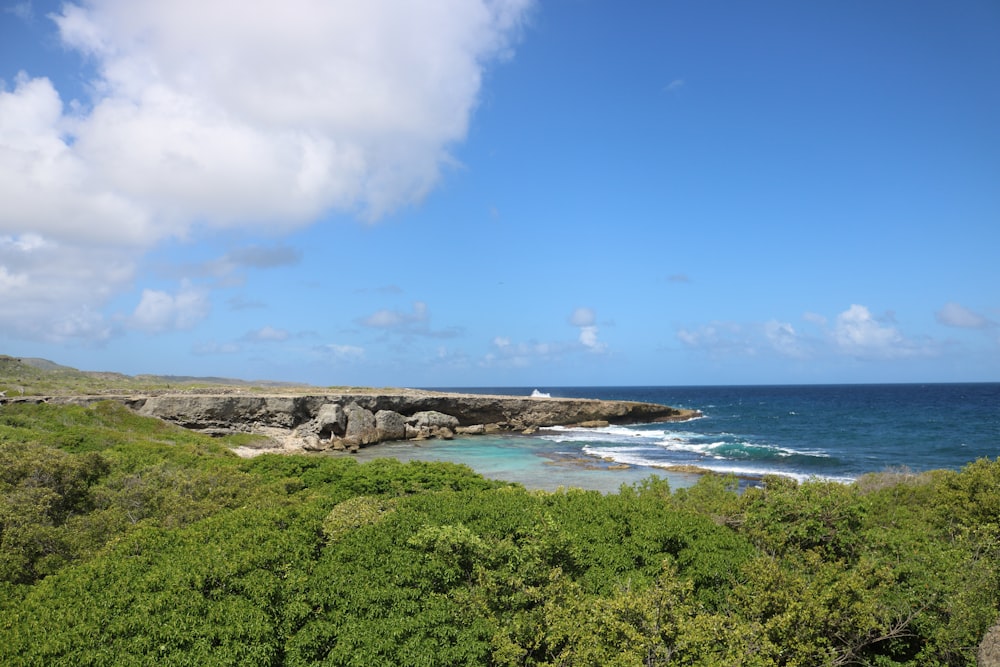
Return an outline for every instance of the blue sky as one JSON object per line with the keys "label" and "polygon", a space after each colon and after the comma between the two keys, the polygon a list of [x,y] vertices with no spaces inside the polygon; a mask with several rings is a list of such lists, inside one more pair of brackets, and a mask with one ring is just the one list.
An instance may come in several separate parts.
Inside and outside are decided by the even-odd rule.
{"label": "blue sky", "polygon": [[84,369],[301,381],[319,385],[468,386],[653,385],[866,382],[1000,381],[1000,5],[993,1],[617,2],[594,0],[442,0],[437,3],[195,0],[51,2],[3,0],[0,33],[0,353],[39,356]]}

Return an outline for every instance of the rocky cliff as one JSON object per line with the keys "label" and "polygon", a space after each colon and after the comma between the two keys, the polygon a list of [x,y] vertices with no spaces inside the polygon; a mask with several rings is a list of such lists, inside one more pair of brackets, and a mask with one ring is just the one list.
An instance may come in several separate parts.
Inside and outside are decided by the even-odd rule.
{"label": "rocky cliff", "polygon": [[64,403],[86,404],[101,400],[117,400],[140,414],[160,418],[187,428],[214,434],[255,433],[268,436],[284,450],[352,449],[388,440],[414,439],[509,431],[528,431],[541,427],[557,425],[623,423],[684,420],[697,416],[698,412],[647,403],[582,399],[498,396],[401,390],[397,391],[293,395],[258,395],[236,391],[211,394],[164,394],[145,396],[70,396],[24,399]]}

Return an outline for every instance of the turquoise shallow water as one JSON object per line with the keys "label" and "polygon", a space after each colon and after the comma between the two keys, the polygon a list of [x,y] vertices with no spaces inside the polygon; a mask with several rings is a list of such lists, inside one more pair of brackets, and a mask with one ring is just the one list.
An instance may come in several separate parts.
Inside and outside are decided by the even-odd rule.
{"label": "turquoise shallow water", "polygon": [[450,441],[438,440],[384,443],[363,449],[353,456],[362,461],[384,458],[394,458],[401,461],[441,461],[464,464],[488,478],[520,483],[527,488],[553,491],[561,487],[574,487],[610,493],[617,492],[622,485],[631,485],[654,474],[669,481],[671,488],[681,488],[692,485],[697,479],[696,475],[671,473],[644,466],[630,466],[624,468],[542,438],[518,435],[501,437],[487,436],[462,437]]}
{"label": "turquoise shallow water", "polygon": [[[681,387],[609,387],[537,388],[553,396],[645,401],[701,410],[705,417],[684,423],[638,424],[597,429],[545,428],[533,436],[476,437],[417,443],[387,443],[367,448],[357,455],[361,459],[392,457],[402,460],[448,461],[466,464],[487,477],[523,483],[528,488],[549,489],[572,486],[610,492],[654,474],[667,478],[673,489],[691,485],[697,477],[664,471],[663,466],[687,465],[748,477],[776,474],[801,479],[818,478],[849,481],[867,473],[902,467],[917,471],[942,468],[956,470],[975,459],[1000,457],[1000,383],[975,384]],[[534,388],[454,389],[463,392],[529,396]]]}

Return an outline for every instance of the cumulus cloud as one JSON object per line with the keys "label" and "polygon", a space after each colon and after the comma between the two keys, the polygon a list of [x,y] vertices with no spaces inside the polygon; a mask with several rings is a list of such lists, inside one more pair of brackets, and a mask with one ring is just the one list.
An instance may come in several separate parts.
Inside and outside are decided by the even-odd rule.
{"label": "cumulus cloud", "polygon": [[856,356],[895,357],[909,355],[913,350],[899,330],[894,326],[878,321],[865,306],[854,304],[836,317],[832,332],[833,340],[843,352]]}
{"label": "cumulus cloud", "polygon": [[163,291],[147,289],[143,290],[141,299],[129,321],[130,327],[150,333],[157,333],[165,331],[190,329],[209,313],[209,302],[205,290],[185,284],[177,293],[172,295]]}
{"label": "cumulus cloud", "polygon": [[977,313],[955,302],[949,302],[942,307],[936,314],[936,318],[938,322],[944,325],[952,327],[974,329],[986,329],[997,325],[996,323]]}
{"label": "cumulus cloud", "polygon": [[578,342],[586,349],[591,352],[598,353],[604,353],[607,349],[607,344],[598,340],[598,328],[596,325],[596,315],[592,308],[581,307],[574,310],[570,317],[570,323],[579,329]]}
{"label": "cumulus cloud", "polygon": [[[134,262],[151,247],[167,238],[188,238],[197,230],[258,226],[274,234],[299,228],[332,209],[355,213],[370,220],[422,199],[454,159],[449,151],[466,136],[470,115],[477,104],[485,66],[509,56],[533,0],[445,0],[427,4],[389,0],[256,2],[175,0],[90,0],[83,4],[66,3],[53,18],[63,44],[88,59],[97,75],[86,83],[93,99],[65,101],[46,76],[20,74],[11,86],[0,84],[0,235],[13,239],[32,233],[61,252],[64,265],[1,263],[4,286],[86,282],[93,290],[45,299],[46,309],[16,295],[0,313],[0,327],[18,331],[47,328],[73,306],[98,310],[130,281]],[[18,326],[9,311],[20,312],[34,324]],[[86,280],[106,271],[101,265],[115,267],[106,281]]]}
{"label": "cumulus cloud", "polygon": [[0,235],[0,330],[10,334],[32,339],[56,342],[78,339],[97,341],[107,340],[113,334],[113,326],[101,315],[96,306],[130,285],[135,271],[134,262],[114,251],[100,246],[73,246],[46,239],[35,233]]}

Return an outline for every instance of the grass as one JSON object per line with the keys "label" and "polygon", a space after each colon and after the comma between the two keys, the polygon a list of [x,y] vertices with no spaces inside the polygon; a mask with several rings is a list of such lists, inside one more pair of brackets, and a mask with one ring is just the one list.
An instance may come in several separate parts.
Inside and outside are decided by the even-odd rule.
{"label": "grass", "polygon": [[133,376],[113,372],[83,371],[41,359],[24,359],[0,354],[0,390],[8,399],[25,396],[103,395],[177,393],[229,393],[233,392],[266,393],[315,393],[319,391],[343,393],[356,393],[380,391],[372,388],[350,387],[318,387],[271,381],[250,381],[222,378],[202,378],[183,376],[166,376],[145,374]]}

